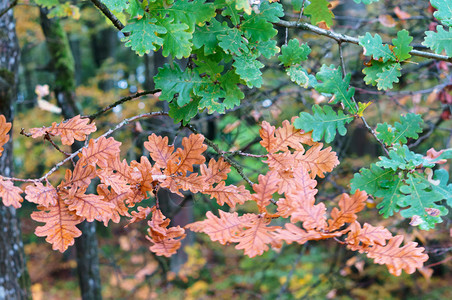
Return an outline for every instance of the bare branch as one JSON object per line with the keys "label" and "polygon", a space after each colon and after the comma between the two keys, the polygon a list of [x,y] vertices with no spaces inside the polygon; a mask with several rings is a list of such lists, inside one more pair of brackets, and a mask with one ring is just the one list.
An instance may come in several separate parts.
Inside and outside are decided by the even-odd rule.
{"label": "bare branch", "polygon": [[[99,9],[112,23],[116,28],[120,31],[125,27],[119,19],[99,0],[91,0],[91,1],[95,6],[99,8]],[[128,33],[122,33],[126,36],[128,36],[130,34]]]}
{"label": "bare branch", "polygon": [[11,2],[10,5],[0,12],[0,18],[5,14],[11,9],[17,5],[18,4],[18,0],[15,0]]}
{"label": "bare branch", "polygon": [[[274,24],[282,27],[291,28],[297,28],[309,31],[335,40],[339,43],[349,43],[359,45],[359,41],[358,38],[346,35],[329,30],[326,30],[310,24],[305,22],[297,22],[293,21],[293,22],[282,20]],[[433,53],[416,50],[409,51],[411,55],[416,56],[448,62],[452,62],[452,57],[448,57],[446,56]]]}
{"label": "bare branch", "polygon": [[156,89],[156,90],[140,92],[134,94],[120,99],[104,108],[93,114],[87,116],[83,116],[84,118],[88,118],[92,121],[101,115],[105,113],[115,107],[124,103],[128,101],[130,101],[145,95],[154,94],[161,91],[160,89]]}

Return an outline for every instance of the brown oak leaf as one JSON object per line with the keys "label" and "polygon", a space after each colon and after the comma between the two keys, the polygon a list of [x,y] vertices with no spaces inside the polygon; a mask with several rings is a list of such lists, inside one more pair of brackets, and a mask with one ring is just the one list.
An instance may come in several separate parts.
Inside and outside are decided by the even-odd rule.
{"label": "brown oak leaf", "polygon": [[69,210],[62,200],[58,200],[55,206],[46,207],[39,207],[41,211],[36,211],[31,214],[32,219],[38,222],[47,223],[43,226],[38,226],[35,231],[36,236],[46,237],[46,241],[52,244],[52,249],[63,252],[70,246],[74,244],[74,239],[83,233],[75,226],[84,220],[84,218],[78,216]]}

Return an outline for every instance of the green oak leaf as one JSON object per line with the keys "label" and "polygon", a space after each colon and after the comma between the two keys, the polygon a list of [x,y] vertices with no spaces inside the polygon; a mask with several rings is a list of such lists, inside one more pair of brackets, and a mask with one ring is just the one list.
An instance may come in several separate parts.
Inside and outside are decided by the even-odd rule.
{"label": "green oak leaf", "polygon": [[219,78],[224,69],[224,64],[223,66],[220,62],[222,61],[224,53],[220,52],[214,55],[208,55],[206,56],[201,53],[196,53],[196,60],[193,60],[197,67],[196,70],[199,74],[204,74],[204,73],[215,79]]}
{"label": "green oak leaf", "polygon": [[377,137],[387,145],[391,146],[395,137],[396,131],[395,133],[395,128],[385,122],[386,123],[379,123],[376,128],[377,136]]}
{"label": "green oak leaf", "polygon": [[304,88],[308,88],[310,86],[314,87],[317,85],[317,81],[315,77],[311,74],[308,74],[306,70],[303,67],[299,66],[290,66],[286,71],[292,81],[304,87]]}
{"label": "green oak leaf", "polygon": [[226,109],[231,109],[239,105],[241,100],[243,99],[245,95],[240,89],[238,85],[240,82],[240,76],[231,70],[225,74],[221,76],[218,80],[222,88],[225,92],[225,98],[223,102]]}
{"label": "green oak leaf", "polygon": [[191,53],[193,44],[191,43],[192,35],[188,30],[188,25],[181,23],[172,23],[172,20],[168,18],[164,20],[159,24],[167,30],[166,34],[163,37],[164,45],[162,53],[164,57],[172,55],[179,59],[183,57],[188,58]]}
{"label": "green oak leaf", "polygon": [[386,67],[393,63],[390,61],[384,63],[376,60],[371,60],[371,66],[367,67],[363,69],[363,73],[365,74],[364,80],[366,84],[370,84],[373,86],[377,85],[377,79],[378,79],[377,75],[382,72],[384,67]]}
{"label": "green oak leaf", "polygon": [[236,73],[240,76],[241,79],[245,81],[246,85],[251,88],[252,87],[261,87],[262,83],[262,73],[260,69],[265,66],[255,58],[249,55],[245,56],[241,56],[235,57],[233,65],[236,69]]}
{"label": "green oak leaf", "polygon": [[142,3],[137,0],[129,0],[129,5],[126,10],[126,12],[131,16],[129,17],[134,18],[140,16],[140,17],[144,15],[145,13],[145,12],[142,7],[141,4]]}
{"label": "green oak leaf", "polygon": [[272,23],[267,22],[264,18],[256,17],[243,22],[239,28],[244,32],[246,37],[251,40],[255,42],[264,42],[269,40],[277,34],[277,30],[273,27]]}
{"label": "green oak leaf", "polygon": [[215,4],[217,9],[222,9],[222,16],[227,17],[229,17],[230,20],[234,26],[236,26],[240,23],[240,19],[241,17],[239,12],[236,8],[235,4],[235,0],[218,0],[213,3]]}
{"label": "green oak leaf", "polygon": [[397,39],[393,39],[392,41],[394,46],[393,51],[399,61],[402,61],[410,58],[411,57],[410,52],[414,48],[410,46],[409,46],[413,39],[414,38],[410,36],[408,31],[404,29],[404,30],[398,32],[397,35]]}
{"label": "green oak leaf", "polygon": [[219,45],[226,53],[233,54],[240,56],[244,54],[249,53],[248,42],[242,35],[240,31],[235,28],[231,28],[226,35],[218,35]]}
{"label": "green oak leaf", "polygon": [[422,45],[426,46],[433,50],[439,55],[444,49],[448,57],[452,57],[452,30],[446,31],[441,25],[436,26],[437,32],[429,31],[426,32],[426,36],[424,42],[422,42]]}
{"label": "green oak leaf", "polygon": [[315,25],[323,21],[324,22],[326,23],[329,28],[333,25],[333,21],[334,15],[330,9],[329,10],[330,4],[327,0],[311,0],[311,3],[307,6],[306,6],[304,10],[304,14],[307,15],[311,16],[311,23]]}
{"label": "green oak leaf", "polygon": [[293,10],[296,12],[300,12],[302,8],[303,5],[305,5],[305,0],[291,0],[291,4],[293,5]]}
{"label": "green oak leaf", "polygon": [[312,139],[315,141],[320,141],[324,136],[326,142],[329,143],[334,140],[337,131],[343,137],[347,131],[345,124],[350,123],[355,117],[348,115],[344,115],[343,111],[339,110],[338,113],[334,112],[332,108],[327,105],[322,108],[318,105],[313,105],[313,115],[306,112],[301,112],[299,117],[294,122],[295,128],[303,130],[307,132],[312,131]]}
{"label": "green oak leaf", "polygon": [[452,183],[448,185],[449,176],[448,172],[444,169],[439,169],[434,172],[434,176],[433,179],[437,181],[439,181],[439,183],[433,182],[428,180],[423,177],[421,177],[425,180],[427,180],[430,185],[430,187],[436,191],[437,193],[441,194],[446,201],[449,206],[452,207]]}
{"label": "green oak leaf", "polygon": [[400,188],[405,185],[403,179],[397,176],[392,176],[394,177],[389,180],[382,181],[382,185],[387,186],[379,189],[374,193],[374,196],[382,198],[382,200],[377,206],[380,214],[382,214],[386,218],[393,215],[394,213],[399,211],[400,207],[398,203],[405,194],[401,193]]}
{"label": "green oak leaf", "polygon": [[403,144],[407,143],[407,138],[417,139],[422,131],[422,126],[421,126],[424,122],[421,116],[413,113],[409,113],[404,116],[402,115],[400,118],[400,124],[398,121],[394,124],[396,131],[394,138],[391,142],[391,144],[400,142]]}
{"label": "green oak leaf", "polygon": [[173,119],[175,123],[181,122],[184,124],[182,125],[187,125],[193,117],[195,117],[198,113],[199,99],[194,99],[187,104],[181,107],[176,103],[174,102],[170,102],[169,105],[169,113],[168,111],[169,116]]}
{"label": "green oak leaf", "polygon": [[[438,205],[435,203],[443,199],[442,195],[434,190],[430,189],[428,185],[415,174],[407,174],[407,179],[406,181],[407,185],[401,186],[400,190],[405,196],[399,199],[398,204],[401,208],[405,208],[400,213],[403,218],[411,218],[417,215],[422,221],[419,225],[421,229],[426,230],[434,228],[435,224],[442,222],[441,216],[447,214],[447,208]],[[437,211],[437,215],[432,215],[428,212],[432,209]]]}
{"label": "green oak leaf", "polygon": [[422,131],[422,127],[423,121],[421,116],[413,113],[408,114],[400,117],[400,123],[398,122],[395,123],[394,127],[385,123],[377,125],[376,132],[377,130],[377,137],[385,143],[386,145],[391,146],[397,143],[407,143],[407,138],[417,139]]}
{"label": "green oak leaf", "polygon": [[128,8],[128,1],[122,0],[101,0],[102,3],[106,5],[109,10],[114,11],[119,13]]}
{"label": "green oak leaf", "polygon": [[177,20],[182,23],[188,25],[188,32],[193,33],[195,29],[195,25],[202,26],[208,21],[210,21],[216,15],[215,11],[215,7],[213,3],[205,3],[206,0],[195,0],[191,1],[185,0],[176,0],[173,5],[165,10],[168,15],[175,20]]}
{"label": "green oak leaf", "polygon": [[308,56],[311,51],[310,47],[306,44],[300,45],[300,42],[294,38],[289,41],[287,45],[283,45],[281,48],[281,55],[278,56],[278,58],[286,67],[292,65],[301,63],[303,61],[307,60]]}
{"label": "green oak leaf", "polygon": [[[154,18],[150,18],[147,14],[143,18],[139,19],[135,18],[131,20],[132,22],[123,28],[121,32],[127,32],[131,35],[123,37],[123,41],[125,41],[125,46],[129,47],[141,56],[152,51],[154,51],[164,44],[164,40],[156,34],[163,34],[167,33],[167,28],[154,24],[158,20]],[[155,44],[157,47],[156,49]]]}
{"label": "green oak leaf", "polygon": [[246,14],[250,15],[252,11],[250,3],[248,0],[235,0],[236,4],[235,5],[236,9],[240,11],[241,10],[243,10]]}
{"label": "green oak leaf", "polygon": [[389,60],[396,60],[395,56],[392,52],[387,44],[383,45],[381,37],[377,33],[373,38],[371,34],[367,32],[365,36],[359,36],[359,43],[365,50],[364,54],[367,56],[373,56],[374,60],[382,59],[384,63]]}
{"label": "green oak leaf", "polygon": [[403,170],[413,170],[420,166],[429,167],[435,166],[434,164],[425,159],[422,155],[413,152],[409,149],[407,145],[399,145],[397,144],[389,150],[389,157],[383,156],[379,157],[380,161],[376,163],[377,166],[385,168],[390,168],[397,172],[398,169]]}
{"label": "green oak leaf", "polygon": [[199,104],[199,109],[207,108],[209,114],[216,112],[223,114],[225,112],[225,108],[223,104],[219,102],[219,99],[225,97],[225,91],[221,89],[221,87],[217,84],[215,84],[210,81],[206,81],[206,82],[198,86],[194,91],[197,96],[201,97]]}
{"label": "green oak leaf", "polygon": [[182,71],[176,63],[173,70],[170,65],[166,64],[163,68],[159,68],[159,72],[155,77],[155,84],[156,88],[162,90],[161,95],[158,97],[162,100],[165,100],[169,102],[173,100],[173,98],[177,97],[177,104],[181,107],[189,103],[190,103],[193,89],[197,87],[203,83],[201,79],[196,71],[192,71],[188,68]]}
{"label": "green oak leaf", "polygon": [[[283,7],[280,3],[276,2],[271,3],[268,1],[262,1],[259,7],[258,13],[254,12],[253,13],[251,17],[256,16],[263,18],[269,22],[274,23],[279,22],[280,18],[284,16],[284,12]],[[245,20],[246,19],[250,18],[247,16],[245,16]]]}
{"label": "green oak leaf", "polygon": [[399,78],[401,75],[401,67],[400,63],[394,63],[387,66],[382,69],[382,72],[377,74],[377,87],[379,90],[383,90],[392,89],[393,87],[393,83],[397,83],[399,82]]}
{"label": "green oak leaf", "polygon": [[336,95],[332,103],[336,103],[341,102],[348,111],[353,114],[357,113],[357,109],[355,104],[352,98],[354,96],[355,90],[354,88],[350,88],[350,83],[351,75],[347,74],[344,79],[342,76],[342,70],[340,66],[336,69],[334,65],[329,66],[323,65],[320,70],[316,75],[317,80],[321,81],[315,87],[316,90],[321,93],[330,93]]}
{"label": "green oak leaf", "polygon": [[395,172],[391,169],[386,169],[379,167],[375,164],[371,164],[370,169],[362,168],[360,169],[359,173],[355,173],[353,178],[351,181],[351,192],[354,193],[357,189],[368,192],[368,194],[374,195],[381,189],[380,183],[386,181],[392,181],[395,176]]}
{"label": "green oak leaf", "polygon": [[430,2],[433,7],[437,9],[438,10],[434,12],[434,17],[439,20],[445,25],[452,27],[452,1],[448,0],[430,0]]}
{"label": "green oak leaf", "polygon": [[259,52],[265,57],[268,59],[269,59],[278,53],[279,53],[280,49],[277,45],[277,41],[275,40],[268,40],[270,41],[260,42],[254,45]]}
{"label": "green oak leaf", "polygon": [[202,27],[197,27],[193,35],[193,41],[192,39],[194,49],[198,49],[204,46],[204,54],[206,55],[213,54],[218,44],[218,38],[222,36],[227,34],[230,29],[224,21],[222,24],[215,19],[210,20],[210,24]]}

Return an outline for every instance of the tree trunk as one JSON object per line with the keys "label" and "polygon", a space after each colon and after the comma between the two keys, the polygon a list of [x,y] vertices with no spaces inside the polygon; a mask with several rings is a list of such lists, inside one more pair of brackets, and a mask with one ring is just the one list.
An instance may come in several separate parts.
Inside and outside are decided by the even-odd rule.
{"label": "tree trunk", "polygon": [[[60,24],[58,20],[47,18],[47,10],[41,8],[41,24],[45,37],[51,60],[55,77],[54,85],[53,89],[59,106],[61,107],[64,118],[68,119],[80,113],[75,100],[75,84],[74,59],[71,51],[66,33]],[[75,239],[75,245],[77,253],[77,270],[81,291],[82,299],[101,299],[101,289],[98,254],[98,246],[96,234],[96,222],[84,222],[78,226],[82,233],[81,237]],[[77,142],[72,145],[72,151],[75,151],[84,145],[80,142]]]}
{"label": "tree trunk", "polygon": [[[29,289],[30,283],[26,265],[21,236],[20,222],[13,207],[5,207],[0,200],[0,299],[30,299]],[[19,47],[17,41],[13,11],[10,10],[0,18],[0,114],[4,115],[7,121],[12,122],[13,118],[13,107],[16,99],[17,75],[19,60]],[[13,170],[12,136],[10,136],[10,140],[4,147],[3,155],[0,158],[0,174],[8,177],[12,176]],[[0,2],[0,11],[2,11],[10,5],[10,0],[5,0]]]}

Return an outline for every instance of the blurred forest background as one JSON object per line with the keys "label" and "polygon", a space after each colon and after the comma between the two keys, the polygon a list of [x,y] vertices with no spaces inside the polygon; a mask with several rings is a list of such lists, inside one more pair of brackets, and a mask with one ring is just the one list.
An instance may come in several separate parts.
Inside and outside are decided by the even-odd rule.
{"label": "blurred forest background", "polygon": [[[310,242],[304,245],[286,245],[279,251],[270,250],[260,257],[249,259],[232,247],[210,242],[206,235],[188,236],[178,254],[169,259],[154,256],[145,237],[145,222],[124,227],[124,222],[105,227],[100,223],[96,223],[103,299],[323,299],[452,299],[452,265],[451,218],[427,233],[409,225],[397,215],[387,219],[379,215],[374,203],[370,200],[361,220],[385,227],[425,246],[430,257],[423,270],[412,275],[391,276],[385,266],[374,264],[362,255],[351,252],[334,241]],[[65,157],[43,140],[34,140],[20,135],[21,128],[48,126],[78,111],[83,115],[91,114],[121,98],[135,93],[154,89],[153,77],[163,64],[169,62],[185,67],[188,61],[165,58],[158,52],[139,57],[121,42],[121,35],[90,1],[74,1],[74,6],[68,6],[69,17],[50,19],[45,10],[21,0],[14,9],[21,56],[20,62],[18,98],[15,105],[14,138],[14,167],[16,176],[22,178],[37,178]],[[362,47],[343,45],[346,70],[353,75],[351,85],[356,87],[357,101],[373,101],[367,112],[370,124],[397,121],[401,113],[412,112],[422,114],[427,126],[424,132],[429,135],[420,141],[411,143],[418,153],[425,153],[429,148],[442,149],[452,147],[450,113],[452,102],[451,64],[413,57],[412,63],[404,67],[401,80],[392,91],[383,92],[364,84]],[[328,99],[312,90],[307,90],[290,82],[278,60],[265,61],[263,88],[243,89],[246,97],[240,106],[224,115],[202,113],[191,122],[225,151],[240,150],[257,154],[263,153],[259,140],[259,125],[264,119],[275,126]],[[370,6],[356,3],[352,0],[333,1],[335,18],[334,30],[357,37],[367,31],[380,34],[385,42],[389,40],[400,30],[406,27],[414,38],[413,44],[419,49],[426,29],[434,25],[433,12],[427,1],[415,0],[383,0]],[[38,224],[30,219],[32,203],[26,203],[19,211],[28,266],[34,299],[76,299],[80,297],[77,275],[75,246],[63,254],[51,250],[51,245],[32,233]],[[340,193],[348,191],[353,173],[375,161],[382,151],[360,122],[355,122],[346,137],[337,137],[332,145],[342,164],[319,183],[317,200],[332,204]],[[142,144],[151,133],[168,137],[177,144],[189,132],[166,116],[137,122],[116,133],[115,138],[122,142],[122,154],[129,162],[146,154]],[[184,199],[164,192],[163,211],[178,226],[203,218],[207,210],[220,207],[214,201],[202,195],[186,195]],[[337,42],[305,31],[281,28],[278,35],[280,47],[287,39],[296,38],[308,42],[312,52],[306,66],[308,70],[318,70],[322,64],[339,64]],[[167,110],[166,103],[158,101],[158,94],[150,94],[125,103],[96,120],[99,135],[125,118],[149,111]],[[73,66],[73,78],[62,78],[52,52],[49,42],[67,38],[70,51],[63,59]],[[249,177],[255,181],[265,166],[258,159],[250,157],[236,157]],[[66,84],[74,87],[76,104],[73,113],[56,102],[63,91],[54,88]],[[243,179],[232,171],[227,183],[238,184]],[[297,20],[299,13],[288,9],[285,20]],[[53,174],[56,180],[65,178],[63,172]],[[290,1],[282,1],[290,8]]]}

